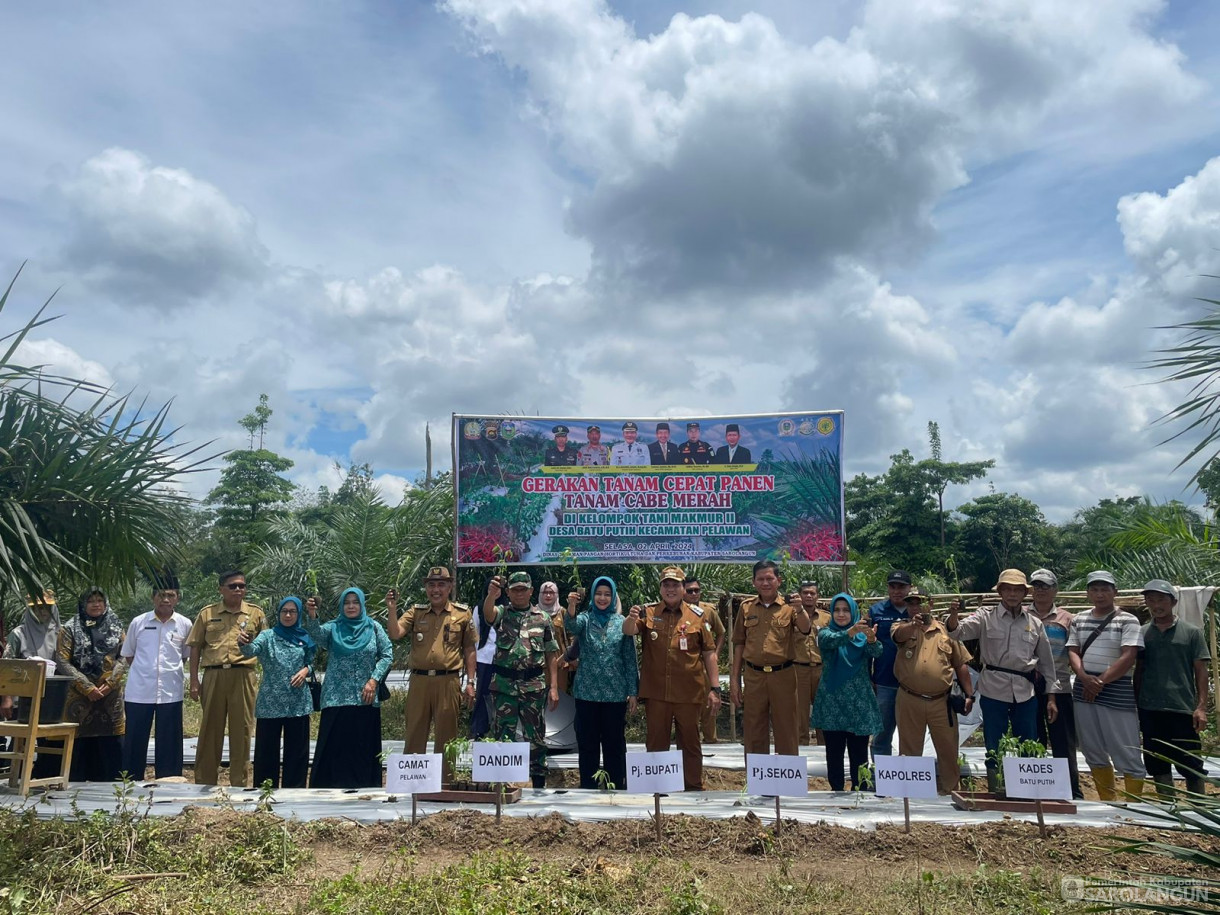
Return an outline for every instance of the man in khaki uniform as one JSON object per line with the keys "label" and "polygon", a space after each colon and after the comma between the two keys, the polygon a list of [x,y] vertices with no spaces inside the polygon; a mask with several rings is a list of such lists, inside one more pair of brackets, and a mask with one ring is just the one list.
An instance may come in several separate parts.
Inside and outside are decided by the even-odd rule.
{"label": "man in khaki uniform", "polygon": [[[267,627],[260,607],[242,600],[248,589],[244,572],[232,569],[217,576],[222,602],[204,607],[199,613],[189,633],[191,697],[201,702],[202,714],[197,744],[194,779],[196,784],[216,785],[226,724],[229,736],[230,785],[247,788],[254,706],[257,691],[256,658],[244,656],[239,649],[238,634],[245,630],[253,637]],[[199,669],[206,671],[201,686]]]}
{"label": "man in khaki uniform", "polygon": [[957,788],[960,780],[959,751],[959,735],[956,713],[948,702],[955,674],[966,697],[965,713],[973,706],[973,686],[967,662],[972,658],[960,641],[952,639],[944,625],[934,619],[921,594],[914,587],[905,598],[911,620],[894,623],[890,632],[898,650],[894,670],[900,688],[896,697],[895,714],[899,740],[899,755],[922,757],[925,729],[930,732],[937,759],[938,791],[947,795]]}
{"label": "man in khaki uniform", "polygon": [[[817,631],[830,623],[830,613],[818,609],[819,591],[816,581],[806,580],[801,583],[799,594],[796,598],[809,616],[811,621],[810,632],[805,636],[798,635],[795,644],[794,665],[796,669],[796,720],[799,745],[803,746],[811,744],[810,714],[821,678],[822,660],[817,641]],[[821,743],[821,732],[817,731],[813,736],[813,743]]]}
{"label": "man in khaki uniform", "polygon": [[[448,567],[432,567],[424,580],[428,603],[414,605],[400,616],[397,609],[397,594],[392,589],[386,596],[388,616],[387,634],[391,640],[410,639],[409,666],[410,674],[406,708],[405,754],[426,753],[429,731],[435,727],[434,753],[443,753],[446,745],[457,736],[459,708],[462,697],[461,674],[466,671],[465,700],[472,706],[475,692],[477,635],[472,622],[472,612],[468,607],[449,601],[453,580]],[[446,759],[445,777],[452,775]]]}
{"label": "man in khaki uniform", "polygon": [[[702,588],[698,579],[688,578],[684,583],[685,601],[693,606],[697,606],[704,611],[704,627],[711,632],[714,639],[717,663],[719,663],[720,653],[723,647],[726,630],[716,605],[701,600]],[[718,715],[709,707],[704,707],[700,722],[703,743],[713,744],[718,742],[716,720]],[[708,688],[716,684],[708,683]]]}
{"label": "man in khaki uniform", "polygon": [[623,625],[623,634],[640,636],[642,657],[639,696],[646,704],[646,749],[651,752],[669,750],[672,732],[676,727],[678,748],[682,750],[685,790],[702,791],[702,755],[698,727],[701,710],[709,705],[715,713],[720,707],[719,675],[712,634],[704,625],[705,611],[683,601],[685,575],[681,568],[670,566],[662,570],[660,583],[661,601],[644,607],[632,606]]}
{"label": "man in khaki uniform", "polygon": [[734,650],[732,673],[730,679],[730,701],[735,708],[742,704],[741,683],[743,664],[745,668],[743,743],[747,754],[769,754],[771,745],[770,736],[774,731],[775,753],[783,755],[797,755],[796,697],[797,683],[794,662],[797,640],[811,632],[811,620],[803,605],[792,606],[778,593],[781,585],[778,565],[772,560],[761,560],[753,566],[753,583],[758,595],[743,601],[734,624],[733,642]]}

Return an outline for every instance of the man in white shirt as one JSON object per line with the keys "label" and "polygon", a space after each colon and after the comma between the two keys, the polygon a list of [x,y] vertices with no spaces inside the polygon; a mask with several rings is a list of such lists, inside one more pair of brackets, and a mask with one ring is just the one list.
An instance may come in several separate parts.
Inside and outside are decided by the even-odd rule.
{"label": "man in white shirt", "polygon": [[610,465],[633,466],[647,466],[651,464],[648,448],[638,441],[638,427],[635,422],[629,421],[623,424],[622,428],[623,440],[612,447],[610,453]]}
{"label": "man in white shirt", "polygon": [[490,692],[490,685],[493,672],[493,660],[496,648],[496,629],[484,622],[481,613],[474,613],[474,619],[479,635],[479,639],[476,654],[476,695],[470,721],[470,734],[472,740],[479,740],[487,736],[490,731],[493,710]]}
{"label": "man in white shirt", "polygon": [[177,578],[163,575],[154,584],[153,611],[136,616],[131,623],[121,650],[122,661],[128,668],[125,692],[126,731],[123,748],[123,768],[132,779],[141,780],[145,777],[150,729],[156,727],[155,778],[181,776],[183,767],[183,729],[184,661],[189,658],[191,650],[187,643],[192,624],[188,618],[174,611],[180,599]]}

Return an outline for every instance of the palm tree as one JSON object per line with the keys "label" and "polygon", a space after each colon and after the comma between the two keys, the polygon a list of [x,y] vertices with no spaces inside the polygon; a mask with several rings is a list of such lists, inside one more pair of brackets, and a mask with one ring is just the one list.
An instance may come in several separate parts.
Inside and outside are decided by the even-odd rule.
{"label": "palm tree", "polygon": [[[201,469],[200,447],[190,448],[172,443],[178,429],[167,428],[168,404],[154,411],[88,381],[42,372],[42,367],[16,363],[18,347],[33,330],[56,318],[44,316],[50,299],[19,329],[0,338],[7,347],[0,355],[0,602],[19,594],[89,582],[109,589],[133,585],[141,572],[148,574],[170,558],[180,508],[188,499],[175,487],[181,474]],[[0,297],[1,314],[16,282],[16,275]]]}
{"label": "palm tree", "polygon": [[[1163,444],[1195,430],[1202,432],[1202,438],[1176,466],[1181,467],[1202,453],[1209,459],[1216,456],[1214,448],[1220,440],[1220,299],[1199,299],[1212,307],[1210,314],[1198,319],[1163,328],[1185,332],[1185,337],[1179,345],[1160,350],[1161,358],[1151,361],[1149,368],[1166,370],[1170,373],[1161,380],[1191,383],[1187,399],[1161,418],[1159,422],[1189,421],[1187,425],[1169,437]],[[1209,461],[1204,460],[1189,482],[1196,482]]]}

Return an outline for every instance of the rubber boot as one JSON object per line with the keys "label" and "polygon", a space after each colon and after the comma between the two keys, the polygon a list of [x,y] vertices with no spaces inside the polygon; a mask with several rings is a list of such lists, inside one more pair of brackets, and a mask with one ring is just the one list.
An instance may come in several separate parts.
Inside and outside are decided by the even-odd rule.
{"label": "rubber boot", "polygon": [[1173,800],[1176,793],[1172,774],[1154,776],[1154,781],[1157,793],[1161,800],[1168,801]]}
{"label": "rubber boot", "polygon": [[1206,795],[1206,780],[1204,776],[1197,774],[1189,774],[1185,776],[1186,789],[1192,795]]}
{"label": "rubber boot", "polygon": [[1129,775],[1124,775],[1124,784],[1126,799],[1133,802],[1141,802],[1142,798],[1145,779],[1141,777],[1137,777]]}
{"label": "rubber boot", "polygon": [[1090,768],[1099,799],[1103,801],[1113,801],[1117,800],[1114,771],[1112,767]]}
{"label": "rubber boot", "polygon": [[546,776],[542,775],[535,775],[531,777],[532,788],[541,789],[546,787]]}

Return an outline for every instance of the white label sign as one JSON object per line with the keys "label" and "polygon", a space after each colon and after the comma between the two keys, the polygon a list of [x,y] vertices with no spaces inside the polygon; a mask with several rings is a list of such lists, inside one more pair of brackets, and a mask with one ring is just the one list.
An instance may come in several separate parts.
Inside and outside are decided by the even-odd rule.
{"label": "white label sign", "polygon": [[685,786],[681,750],[653,752],[627,752],[627,791],[634,793],[666,793],[683,791]]}
{"label": "white label sign", "polygon": [[442,788],[442,754],[392,754],[388,756],[386,764],[386,792],[390,794],[411,794],[439,792]]}
{"label": "white label sign", "polygon": [[748,754],[746,758],[747,768],[747,793],[766,796],[805,796],[808,792],[808,774],[806,758],[801,756]]}
{"label": "white label sign", "polygon": [[937,798],[936,759],[931,757],[897,756],[877,756],[874,760],[875,793],[879,796],[914,798]]}
{"label": "white label sign", "polygon": [[1071,800],[1071,786],[1067,760],[1062,758],[1021,758],[1008,756],[1002,760],[1006,795],[1014,798]]}
{"label": "white label sign", "polygon": [[476,782],[525,782],[530,780],[529,770],[530,746],[529,742],[475,742],[472,746],[472,779]]}

